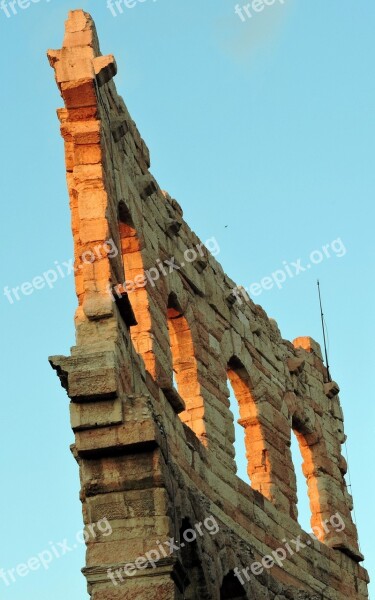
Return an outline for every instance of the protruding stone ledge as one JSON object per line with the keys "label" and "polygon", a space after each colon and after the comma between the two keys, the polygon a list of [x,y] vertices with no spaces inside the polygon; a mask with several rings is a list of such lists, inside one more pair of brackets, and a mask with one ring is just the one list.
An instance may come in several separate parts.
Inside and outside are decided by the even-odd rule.
{"label": "protruding stone ledge", "polygon": [[332,381],[331,382],[325,383],[324,386],[324,392],[326,396],[330,399],[331,399],[338,395],[340,390],[339,386],[336,382]]}
{"label": "protruding stone ledge", "polygon": [[[138,590],[142,598],[148,598],[151,591],[148,585],[152,585],[152,581],[157,581],[161,578],[166,577],[171,578],[176,584],[181,592],[188,581],[186,573],[177,557],[172,555],[167,557],[159,559],[155,566],[148,562],[142,569],[135,569],[131,577],[132,581],[142,580],[141,586]],[[86,578],[89,588],[99,585],[104,592],[103,586],[107,585],[110,592],[114,590],[113,583],[108,575],[108,571],[114,573],[118,570],[124,571],[126,565],[131,566],[132,563],[109,563],[104,565],[93,567],[86,567],[81,570]],[[119,589],[128,585],[129,579],[123,576],[122,581],[116,578],[116,584]],[[147,584],[143,583],[145,577],[151,583]]]}
{"label": "protruding stone ledge", "polygon": [[313,353],[319,358],[323,361],[323,359],[320,345],[312,338],[307,336],[303,336],[297,338],[293,340],[293,346],[296,348],[300,348],[305,350],[308,352]]}
{"label": "protruding stone ledge", "polygon": [[362,553],[356,548],[348,542],[349,543],[343,543],[342,540],[333,537],[325,542],[327,546],[333,549],[339,550],[348,556],[356,562],[360,562],[364,561],[364,557]]}
{"label": "protruding stone ledge", "polygon": [[[98,457],[103,455],[124,454],[151,450],[158,446],[162,446],[164,442],[159,426],[154,418],[149,397],[142,395],[128,395],[119,400],[120,406],[116,416],[120,419],[120,410],[122,414],[121,422],[115,425],[100,427],[97,422],[94,428],[76,431],[76,441],[75,448],[78,456]],[[96,406],[91,405],[94,411]]]}
{"label": "protruding stone ledge", "polygon": [[231,307],[236,303],[237,299],[233,292],[232,292],[226,296],[226,302],[229,308],[230,307]]}
{"label": "protruding stone ledge", "polygon": [[65,142],[73,142],[77,145],[93,145],[100,144],[101,138],[101,122],[98,120],[89,120],[72,122],[68,120],[69,115],[67,109],[60,109],[59,118],[60,118],[61,126],[60,130]]}
{"label": "protruding stone ledge", "polygon": [[156,424],[150,419],[139,422],[132,421],[121,425],[99,428],[92,430],[80,431],[76,432],[76,447],[78,455],[82,457],[100,457],[100,456],[152,450],[158,446],[158,433]]}
{"label": "protruding stone ledge", "polygon": [[177,218],[176,219],[172,218],[168,218],[166,222],[166,231],[167,235],[171,238],[175,237],[179,232],[181,228],[182,224],[182,220]]}
{"label": "protruding stone ledge", "polygon": [[112,120],[111,127],[112,136],[115,143],[119,141],[127,134],[129,130],[129,126],[127,120],[124,118],[118,118]]}
{"label": "protruding stone ledge", "polygon": [[208,264],[208,263],[207,259],[203,258],[195,260],[195,265],[194,265],[198,273],[200,274],[207,268]]}
{"label": "protruding stone ledge", "polygon": [[87,292],[84,299],[83,306],[83,310],[86,316],[90,320],[99,320],[112,317],[114,314],[113,306],[114,306],[111,296],[108,294],[104,295],[97,292]]}
{"label": "protruding stone ledge", "polygon": [[91,48],[80,48],[64,49],[50,52],[48,56],[55,70],[57,84],[61,86],[63,83],[74,82],[78,83],[81,80],[95,79],[95,73]]}
{"label": "protruding stone ledge", "polygon": [[118,397],[117,374],[117,368],[115,356],[113,352],[108,351],[76,357],[52,356],[49,361],[53,369],[56,370],[62,385],[66,390],[73,402],[92,402],[98,400],[110,400]]}
{"label": "protruding stone ledge", "polygon": [[165,396],[172,407],[177,415],[187,409],[184,401],[178,393],[173,387],[163,387],[162,390]]}
{"label": "protruding stone ledge", "polygon": [[287,365],[288,369],[291,374],[298,375],[302,373],[305,364],[305,360],[302,358],[291,358],[287,359]]}
{"label": "protruding stone ledge", "polygon": [[71,424],[73,431],[92,429],[99,427],[103,427],[113,425],[117,425],[123,423],[123,407],[121,398],[115,398],[112,402],[108,402],[108,400],[102,401],[80,403],[74,402],[70,402],[70,412]]}
{"label": "protruding stone ledge", "polygon": [[94,84],[94,78],[90,78],[77,81],[70,81],[61,84],[61,92],[67,109],[71,110],[76,109],[83,109],[96,108],[98,104],[97,100],[95,82]]}
{"label": "protruding stone ledge", "polygon": [[117,66],[116,61],[113,55],[107,55],[105,56],[100,56],[93,59],[93,64],[97,82],[99,87],[110,81],[117,73]]}
{"label": "protruding stone ledge", "polygon": [[145,174],[147,175],[140,175],[137,179],[136,186],[137,184],[137,189],[140,195],[143,200],[147,200],[151,196],[158,190],[158,186],[150,173]]}

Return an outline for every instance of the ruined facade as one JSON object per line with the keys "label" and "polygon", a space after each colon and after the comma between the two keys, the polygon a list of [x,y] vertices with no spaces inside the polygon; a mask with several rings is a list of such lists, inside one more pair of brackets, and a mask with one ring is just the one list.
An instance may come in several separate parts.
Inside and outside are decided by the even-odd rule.
{"label": "ruined facade", "polygon": [[[72,450],[79,465],[84,521],[86,525],[108,518],[113,534],[88,539],[85,573],[92,600],[156,599],[361,600],[367,598],[367,573],[362,567],[356,529],[351,517],[352,501],[345,484],[346,464],[340,449],[345,438],[337,385],[329,379],[318,344],[308,337],[286,341],[261,307],[233,292],[235,286],[210,252],[183,220],[183,211],[177,202],[161,190],[151,174],[149,152],[113,83],[117,65],[112,55],[102,56],[92,18],[81,10],[69,13],[62,50],[47,53],[66,107],[58,110],[65,150],[75,252],[75,278],[78,306],[75,317],[76,343],[69,357],[56,356],[49,358],[70,398],[71,424],[76,437]],[[291,438],[295,433],[303,456],[315,539],[303,531],[297,521],[296,480],[290,450]],[[229,385],[237,398],[245,436],[250,487],[236,475],[233,415],[230,410]],[[166,553],[165,540],[174,539],[176,546]],[[142,560],[156,550],[161,560]]]}

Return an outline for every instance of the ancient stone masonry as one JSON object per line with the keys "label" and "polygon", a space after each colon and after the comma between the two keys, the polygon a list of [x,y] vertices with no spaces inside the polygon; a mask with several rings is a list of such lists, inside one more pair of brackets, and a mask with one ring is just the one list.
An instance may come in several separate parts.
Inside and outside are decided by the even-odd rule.
{"label": "ancient stone masonry", "polygon": [[[102,56],[91,16],[79,10],[69,13],[62,49],[47,53],[66,107],[58,110],[65,150],[75,252],[75,278],[78,306],[75,317],[76,343],[69,357],[56,356],[49,358],[70,398],[71,423],[76,438],[72,451],[79,465],[84,522],[90,524],[107,517],[114,533],[88,540],[85,573],[92,600],[178,599],[333,600],[364,600],[367,596],[367,573],[362,567],[356,529],[351,517],[352,501],[345,484],[346,464],[340,449],[345,437],[337,384],[329,381],[318,343],[304,336],[291,342],[282,339],[276,323],[251,301],[239,303],[233,294],[235,285],[185,222],[180,205],[160,188],[150,172],[149,152],[113,83],[117,67],[113,55]],[[153,564],[141,561],[131,574],[113,580],[108,576],[171,538],[179,541],[185,530],[203,522],[211,516],[220,527],[215,536],[203,531],[192,544],[182,544]],[[310,539],[297,522],[296,480],[290,450],[293,430],[299,441],[309,493],[313,526],[320,539]],[[228,383],[234,389],[244,430],[251,487],[236,476],[233,415],[230,410]],[[252,568],[241,579],[235,574],[297,539],[306,542],[283,562],[254,575]],[[333,529],[326,524],[338,512],[345,527]]]}

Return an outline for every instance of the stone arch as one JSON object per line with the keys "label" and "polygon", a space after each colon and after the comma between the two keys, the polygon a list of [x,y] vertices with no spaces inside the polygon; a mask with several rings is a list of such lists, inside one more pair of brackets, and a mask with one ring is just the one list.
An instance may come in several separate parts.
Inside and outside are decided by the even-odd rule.
{"label": "stone arch", "polygon": [[142,250],[144,245],[132,217],[129,209],[125,202],[121,201],[118,208],[118,220],[121,252],[124,269],[124,281],[115,286],[112,292],[115,300],[127,295],[135,317],[136,322],[130,331],[133,344],[138,354],[143,358],[146,370],[155,378],[157,377],[157,356],[154,345],[155,343],[151,305],[151,300],[148,292]]}
{"label": "stone arch", "polygon": [[311,529],[315,536],[322,542],[331,545],[332,540],[338,540],[334,530],[329,524],[332,517],[337,511],[337,495],[335,491],[336,485],[333,472],[334,466],[330,458],[319,417],[307,403],[300,401],[294,407],[291,418],[292,433],[296,436],[303,462],[302,469],[306,482],[308,493],[310,509],[310,518]]}
{"label": "stone arch", "polygon": [[290,444],[290,426],[287,416],[282,411],[282,398],[277,396],[274,391],[274,386],[270,389],[266,381],[258,378],[257,384],[253,386],[253,379],[241,360],[235,355],[228,362],[227,373],[239,405],[240,415],[239,423],[245,428],[245,441],[248,472],[252,488],[258,491],[274,504],[280,510],[294,515],[295,507],[295,498],[290,499],[289,478],[286,473],[290,465],[286,451],[288,440]]}
{"label": "stone arch", "polygon": [[175,292],[171,292],[168,297],[167,312],[167,321],[168,327],[173,370],[178,393],[185,403],[185,409],[180,414],[181,419],[202,441],[206,441],[205,409],[198,372],[198,363],[196,358],[195,347],[192,331],[188,319],[189,315],[182,307]]}
{"label": "stone arch", "polygon": [[[317,537],[319,541],[331,547],[343,550],[349,554],[356,555],[350,540],[353,529],[352,521],[350,512],[351,508],[347,503],[345,496],[345,484],[342,473],[346,466],[341,460],[332,460],[332,454],[327,445],[324,422],[320,414],[313,410],[311,400],[289,392],[285,396],[285,402],[289,412],[290,434],[296,436],[303,462],[302,469],[306,482],[308,492],[310,511],[310,521],[312,533]],[[295,492],[295,471],[291,457],[291,468],[293,476],[293,487]],[[298,512],[295,497],[294,504],[294,519],[298,519]]]}
{"label": "stone arch", "polygon": [[[291,419],[292,429],[291,435],[295,435],[297,439],[300,452],[303,460],[302,469],[306,482],[309,500],[312,530],[319,534],[316,536],[323,542],[325,538],[325,531],[322,526],[323,514],[328,511],[328,519],[332,513],[331,503],[327,497],[324,502],[324,481],[328,475],[327,468],[329,471],[328,457],[326,445],[323,439],[320,425],[315,416],[314,412],[307,406],[303,412],[299,409],[294,412]],[[298,510],[296,507],[296,515],[298,515]]]}
{"label": "stone arch", "polygon": [[238,403],[240,416],[239,423],[245,430],[245,441],[247,465],[247,471],[253,488],[261,492],[263,489],[263,484],[268,482],[270,467],[265,438],[265,432],[260,419],[256,400],[251,379],[249,374],[243,364],[237,356],[232,356],[228,362],[227,367],[227,374],[236,399]]}

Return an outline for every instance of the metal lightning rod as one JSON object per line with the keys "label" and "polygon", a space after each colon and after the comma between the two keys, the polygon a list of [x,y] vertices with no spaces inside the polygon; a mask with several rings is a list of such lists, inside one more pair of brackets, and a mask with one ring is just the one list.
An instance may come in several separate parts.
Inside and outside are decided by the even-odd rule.
{"label": "metal lightning rod", "polygon": [[327,347],[325,331],[324,317],[322,305],[321,293],[320,288],[320,283],[318,279],[317,281],[318,291],[321,316],[322,327],[323,333],[324,346],[326,363],[328,380],[330,382],[332,381],[330,373],[329,366]]}

